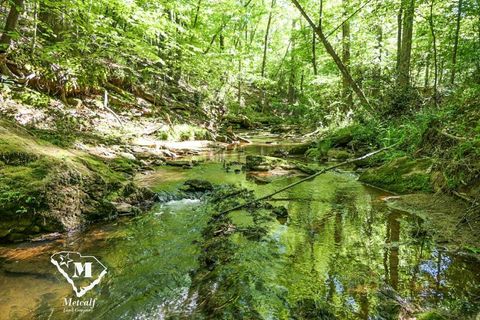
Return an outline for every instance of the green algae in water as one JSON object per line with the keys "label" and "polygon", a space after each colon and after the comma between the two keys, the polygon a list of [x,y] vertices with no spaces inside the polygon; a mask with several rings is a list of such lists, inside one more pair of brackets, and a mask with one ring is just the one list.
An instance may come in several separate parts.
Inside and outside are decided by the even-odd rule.
{"label": "green algae in water", "polygon": [[[246,210],[231,212],[224,222],[235,226],[216,237],[208,236],[209,223],[215,210],[210,203],[189,200],[177,201],[158,206],[148,214],[105,224],[56,242],[2,247],[0,256],[0,285],[4,293],[0,299],[0,312],[22,318],[47,318],[52,311],[59,318],[92,318],[92,314],[64,315],[61,311],[62,298],[72,293],[70,287],[58,277],[48,259],[51,253],[66,249],[94,255],[107,265],[109,272],[102,283],[87,294],[98,299],[93,318],[110,319],[242,319],[397,319],[413,305],[410,316],[425,315],[430,309],[449,319],[474,319],[479,310],[478,302],[480,277],[478,259],[449,253],[434,244],[420,219],[388,208],[382,199],[383,194],[365,187],[346,174],[329,173],[297,186],[281,194],[282,201],[271,201],[273,206],[286,206],[289,216],[285,224],[281,224],[264,208],[257,213]],[[213,182],[229,183],[255,190],[256,196],[264,195],[298,179],[291,177],[260,186],[246,179],[244,174],[226,173],[219,162],[201,164],[193,169],[177,169],[169,187],[173,189],[187,179],[208,177]],[[206,259],[219,262],[210,264]]]}

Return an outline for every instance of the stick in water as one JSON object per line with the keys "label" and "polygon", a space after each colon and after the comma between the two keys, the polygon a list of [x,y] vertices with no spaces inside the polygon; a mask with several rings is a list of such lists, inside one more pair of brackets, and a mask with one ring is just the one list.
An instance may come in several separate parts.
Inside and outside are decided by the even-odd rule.
{"label": "stick in water", "polygon": [[272,193],[242,204],[226,210],[222,212],[218,215],[216,219],[218,219],[222,216],[229,212],[243,208],[252,204],[259,201],[267,199],[277,194],[293,187],[299,184],[309,180],[314,179],[313,178],[333,169],[365,159],[384,151],[391,148],[397,144],[392,145],[372,152],[364,155],[358,158],[353,159],[327,167],[305,178],[288,185]]}

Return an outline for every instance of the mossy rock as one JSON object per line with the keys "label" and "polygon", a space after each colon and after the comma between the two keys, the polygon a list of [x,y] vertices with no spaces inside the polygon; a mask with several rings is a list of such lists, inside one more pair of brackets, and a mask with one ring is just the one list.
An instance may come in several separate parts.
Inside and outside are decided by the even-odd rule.
{"label": "mossy rock", "polygon": [[333,135],[328,138],[331,142],[332,146],[337,147],[344,147],[354,139],[354,135],[353,135],[351,127],[346,127],[336,131]]}
{"label": "mossy rock", "polygon": [[344,161],[348,159],[353,158],[353,155],[349,152],[345,150],[336,148],[331,148],[333,149],[328,150],[327,155],[329,159],[339,160],[340,161]]}
{"label": "mossy rock", "polygon": [[246,156],[246,162],[245,166],[247,170],[252,171],[267,171],[272,170],[278,166],[287,165],[287,161],[286,160],[274,157],[267,156],[251,155]]}
{"label": "mossy rock", "polygon": [[310,158],[316,160],[327,160],[327,154],[328,152],[332,146],[332,142],[328,139],[324,139],[317,142],[315,146],[307,151],[305,154],[307,158]]}
{"label": "mossy rock", "polygon": [[289,149],[288,152],[291,155],[305,155],[305,154],[309,149],[314,147],[315,145],[315,143],[309,142],[304,142],[306,143],[299,144]]}
{"label": "mossy rock", "polygon": [[362,173],[359,178],[360,181],[391,191],[399,193],[408,193],[416,191],[432,192],[431,179],[430,179],[432,160],[428,158],[420,159],[414,159],[407,157],[402,157],[393,160],[379,167],[369,169]]}
{"label": "mossy rock", "polygon": [[225,121],[228,125],[226,126],[230,125],[234,126],[236,128],[250,129],[254,127],[253,123],[247,116],[239,114],[236,115],[230,114],[226,117]]}
{"label": "mossy rock", "polygon": [[76,150],[62,149],[47,142],[36,138],[20,128],[5,121],[0,121],[0,157],[2,161],[0,168],[0,241],[18,241],[27,239],[33,235],[45,232],[61,231],[79,227],[83,223],[96,218],[107,218],[116,213],[103,206],[112,199],[122,199],[127,198],[133,205],[144,199],[133,190],[128,197],[122,195],[122,188],[128,182],[123,173],[115,171],[119,167],[123,170],[132,166],[133,171],[133,164],[123,159],[121,163],[108,162]]}

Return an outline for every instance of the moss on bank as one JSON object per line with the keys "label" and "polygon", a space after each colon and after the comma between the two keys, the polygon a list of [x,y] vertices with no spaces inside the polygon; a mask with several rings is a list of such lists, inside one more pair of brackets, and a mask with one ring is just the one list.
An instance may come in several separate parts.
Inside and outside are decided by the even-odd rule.
{"label": "moss on bank", "polygon": [[476,88],[450,98],[439,107],[425,107],[415,112],[387,119],[381,118],[373,118],[356,122],[344,127],[329,130],[320,135],[313,148],[307,151],[306,156],[323,161],[328,158],[328,153],[332,148],[348,150],[358,156],[383,147],[394,145],[391,149],[361,162],[357,163],[357,167],[368,168],[379,167],[375,169],[369,169],[361,175],[361,180],[388,190],[404,193],[419,191],[439,191],[447,193],[461,192],[473,199],[480,199],[480,137],[479,114],[480,88]]}
{"label": "moss on bank", "polygon": [[0,201],[0,241],[12,241],[23,240],[40,233],[72,229],[92,220],[112,217],[116,215],[115,201],[127,201],[137,204],[144,200],[137,188],[131,185],[123,173],[115,171],[113,168],[131,169],[133,165],[123,158],[120,164],[116,161],[106,162],[99,158],[77,151],[62,149],[42,140],[36,139],[26,131],[6,121],[0,121]]}
{"label": "moss on bank", "polygon": [[432,164],[431,160],[427,158],[421,159],[414,159],[407,157],[401,157],[386,163],[379,167],[368,169],[360,175],[360,181],[399,193],[405,193],[422,191],[423,192],[431,192],[432,188],[430,182],[430,172]]}

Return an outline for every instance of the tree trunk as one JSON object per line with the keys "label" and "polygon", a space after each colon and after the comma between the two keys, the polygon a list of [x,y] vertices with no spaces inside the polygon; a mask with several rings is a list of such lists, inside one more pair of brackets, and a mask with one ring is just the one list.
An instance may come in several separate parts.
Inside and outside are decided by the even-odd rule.
{"label": "tree trunk", "polygon": [[444,69],[445,60],[441,58],[439,66],[438,79],[438,84],[436,85],[440,86],[443,83]]}
{"label": "tree trunk", "polygon": [[398,76],[400,65],[402,46],[402,28],[403,12],[404,0],[400,0],[401,2],[399,11],[397,15],[397,51],[396,64],[397,76]]}
{"label": "tree trunk", "polygon": [[[312,58],[313,72],[315,76],[318,75],[317,59],[316,46],[316,38],[317,38],[316,34],[314,30],[312,30]],[[323,1],[320,1],[319,12],[319,20],[318,24],[320,28],[320,25],[321,27],[322,21]]]}
{"label": "tree trunk", "polygon": [[[342,61],[346,68],[349,73],[350,71],[350,23],[348,19],[342,24]],[[353,107],[353,98],[349,82],[346,76],[344,74],[342,77],[342,97],[348,109]],[[348,13],[349,0],[342,0],[342,2],[344,13],[344,17],[347,17]]]}
{"label": "tree trunk", "polygon": [[20,14],[23,9],[24,0],[15,0],[12,4],[8,15],[5,24],[4,31],[0,39],[0,73],[13,78],[17,78],[11,71],[8,67],[6,63],[7,57],[7,53],[11,45],[12,35],[16,30]]}
{"label": "tree trunk", "polygon": [[265,70],[267,57],[268,43],[270,28],[272,19],[273,11],[275,4],[276,0],[272,0],[271,5],[270,11],[267,24],[264,40],[263,56],[262,63],[261,72],[261,76],[264,77],[265,75]]}
{"label": "tree trunk", "polygon": [[38,12],[38,5],[39,5],[37,0],[35,0],[33,4],[34,8],[33,9],[34,20],[33,33],[31,50],[31,54],[33,57],[36,47],[37,38],[38,18],[37,20]]}
{"label": "tree trunk", "polygon": [[195,15],[192,23],[192,29],[195,29],[198,21],[199,13],[201,6],[201,4],[202,0],[199,0],[197,4],[196,9]]}
{"label": "tree trunk", "polygon": [[454,42],[454,46],[452,56],[452,68],[450,82],[451,85],[454,85],[456,69],[456,66],[457,54],[459,37],[460,27],[462,8],[462,0],[459,0],[458,4],[457,15],[456,26]]}
{"label": "tree trunk", "polygon": [[438,68],[437,53],[436,36],[434,27],[433,14],[434,0],[432,0],[430,6],[429,24],[432,37],[433,54],[434,60],[434,88],[433,97],[435,106],[439,105],[438,104],[438,88],[437,90],[438,82]]}
{"label": "tree trunk", "polygon": [[375,28],[376,30],[376,48],[377,52],[376,63],[374,71],[374,76],[376,79],[372,92],[372,96],[378,98],[380,94],[380,90],[382,85],[381,79],[382,75],[383,45],[383,29],[381,25],[377,24]]}
{"label": "tree trunk", "polygon": [[406,88],[410,86],[410,75],[411,53],[412,44],[414,12],[415,2],[414,0],[404,0],[404,13],[402,29],[402,40],[401,47],[399,68],[398,73],[398,84],[400,88]]}
{"label": "tree trunk", "polygon": [[242,108],[243,106],[242,93],[242,74],[241,76],[242,68],[242,59],[239,59],[238,62],[238,75],[237,94],[237,99],[239,108]]}
{"label": "tree trunk", "polygon": [[430,79],[430,65],[431,55],[430,51],[431,50],[429,47],[428,52],[425,58],[425,65],[424,84],[424,89],[426,89],[429,87]]}
{"label": "tree trunk", "polygon": [[294,34],[296,22],[295,20],[292,21],[291,40],[291,44],[290,59],[291,57],[290,64],[290,73],[288,85],[288,102],[292,105],[295,101],[296,92],[295,91],[295,80],[296,76],[295,71],[296,73],[295,62],[295,38]]}
{"label": "tree trunk", "polygon": [[474,79],[476,83],[480,83],[480,0],[476,0],[477,6],[477,32],[476,53],[477,53],[475,61],[476,61],[476,69],[477,69],[475,74]]}
{"label": "tree trunk", "polygon": [[321,25],[318,27],[316,26],[300,4],[299,4],[298,0],[291,0],[294,4],[301,13],[304,18],[306,19],[309,24],[314,30],[320,39],[325,48],[327,52],[333,59],[342,74],[347,80],[349,84],[360,100],[362,104],[370,110],[368,111],[373,111],[371,106],[360,87],[358,85],[353,79],[338,55],[332,46],[328,41],[323,32]]}
{"label": "tree trunk", "polygon": [[15,31],[17,26],[20,14],[23,10],[24,0],[14,0],[6,20],[4,30],[2,35],[0,38],[0,54],[6,54],[11,45],[12,35]]}
{"label": "tree trunk", "polygon": [[316,49],[316,36],[315,32],[312,31],[312,61],[313,73],[316,77],[318,74],[317,64]]}
{"label": "tree trunk", "polygon": [[223,51],[225,47],[225,39],[223,33],[220,33],[219,38],[219,45],[220,51]]}

